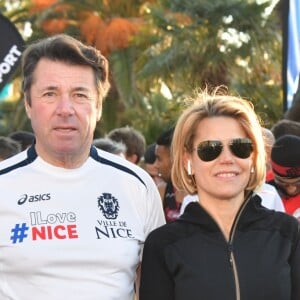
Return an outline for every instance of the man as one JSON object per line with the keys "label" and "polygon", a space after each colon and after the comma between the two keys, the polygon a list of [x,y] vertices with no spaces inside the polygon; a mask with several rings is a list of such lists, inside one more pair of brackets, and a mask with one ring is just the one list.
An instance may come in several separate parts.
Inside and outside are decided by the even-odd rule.
{"label": "man", "polygon": [[162,199],[164,212],[165,216],[167,222],[171,222],[177,219],[180,215],[180,210],[181,206],[185,193],[177,190],[173,185],[171,178],[171,173],[172,163],[171,154],[170,150],[174,131],[174,127],[173,127],[162,132],[156,141],[155,155],[156,155],[155,167],[157,168],[159,176],[163,179],[163,183],[157,185]]}
{"label": "man", "polygon": [[0,137],[0,161],[2,161],[9,158],[18,153],[21,152],[21,145],[16,141],[9,137],[1,136]]}
{"label": "man", "polygon": [[156,145],[157,144],[153,143],[146,147],[144,156],[143,167],[148,173],[154,181],[157,186],[159,186],[162,184],[166,185],[162,178],[158,175],[158,171],[155,165],[156,158],[155,151]]}
{"label": "man", "polygon": [[286,212],[296,217],[300,222],[300,157],[299,153],[300,145],[300,137],[293,135],[284,135],[277,139],[272,148],[271,155],[271,161],[272,167],[274,174],[274,180],[269,182],[276,187],[282,199]]}
{"label": "man", "polygon": [[94,129],[101,116],[103,99],[109,90],[107,61],[96,48],[86,46],[75,39],[65,35],[58,35],[38,42],[28,47],[23,54],[22,66],[25,107],[35,135],[35,145],[0,164],[0,182],[2,198],[0,212],[0,300],[30,299],[57,300],[67,299],[78,300],[110,300],[115,299],[132,300],[134,293],[134,282],[139,265],[143,242],[150,231],[164,223],[164,219],[159,195],[151,177],[140,168],[115,155],[98,149],[92,145]]}
{"label": "man", "polygon": [[103,150],[125,158],[126,152],[126,147],[123,143],[119,142],[117,142],[109,138],[104,137],[102,138],[98,138],[93,140],[93,145],[98,148]]}
{"label": "man", "polygon": [[117,142],[120,142],[126,145],[126,153],[125,158],[129,161],[135,164],[139,165],[140,162],[144,154],[146,146],[146,143],[145,138],[141,132],[133,128],[134,127],[124,126],[126,127],[122,127],[116,128],[110,131],[107,135],[107,137]]}
{"label": "man", "polygon": [[32,132],[28,131],[19,130],[17,131],[12,132],[7,136],[9,137],[19,143],[20,143],[22,151],[28,148],[32,145],[33,145],[35,140],[34,135]]}

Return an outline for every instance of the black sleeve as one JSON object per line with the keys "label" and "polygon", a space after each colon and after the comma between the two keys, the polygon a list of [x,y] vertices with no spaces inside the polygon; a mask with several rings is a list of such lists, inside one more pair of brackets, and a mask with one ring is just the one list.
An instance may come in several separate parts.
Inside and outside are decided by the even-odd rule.
{"label": "black sleeve", "polygon": [[294,245],[294,248],[292,257],[291,262],[291,268],[292,288],[292,295],[291,300],[299,300],[300,298],[300,223],[298,226],[298,234],[297,239]]}
{"label": "black sleeve", "polygon": [[166,263],[165,254],[165,250],[167,246],[163,238],[157,231],[153,231],[147,238],[145,243],[142,261],[141,274],[141,278],[140,291],[139,295],[141,300],[175,300],[174,291],[174,283],[171,275],[167,267]]}

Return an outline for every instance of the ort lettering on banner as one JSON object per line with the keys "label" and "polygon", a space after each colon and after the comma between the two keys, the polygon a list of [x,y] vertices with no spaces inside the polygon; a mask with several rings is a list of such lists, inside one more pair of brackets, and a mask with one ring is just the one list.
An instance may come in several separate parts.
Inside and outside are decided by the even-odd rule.
{"label": "ort lettering on banner", "polygon": [[7,84],[16,70],[20,62],[23,49],[24,49],[25,43],[22,38],[20,34],[16,28],[7,18],[0,14],[0,36],[2,37],[0,47],[0,92],[3,87]]}

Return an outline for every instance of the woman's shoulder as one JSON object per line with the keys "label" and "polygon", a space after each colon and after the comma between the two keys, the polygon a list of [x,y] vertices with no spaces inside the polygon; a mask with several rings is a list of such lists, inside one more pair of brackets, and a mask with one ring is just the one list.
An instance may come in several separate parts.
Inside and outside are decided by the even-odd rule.
{"label": "woman's shoulder", "polygon": [[299,220],[292,216],[284,212],[274,212],[273,223],[274,227],[275,227],[280,231],[281,235],[285,236],[290,239],[295,239],[299,238],[300,232],[300,225]]}
{"label": "woman's shoulder", "polygon": [[168,245],[179,241],[186,238],[191,235],[191,230],[186,227],[190,226],[190,225],[182,222],[178,222],[178,220],[176,220],[169,223],[167,223],[153,230],[148,236],[146,240],[146,244],[151,244],[156,245],[160,247],[163,247]]}

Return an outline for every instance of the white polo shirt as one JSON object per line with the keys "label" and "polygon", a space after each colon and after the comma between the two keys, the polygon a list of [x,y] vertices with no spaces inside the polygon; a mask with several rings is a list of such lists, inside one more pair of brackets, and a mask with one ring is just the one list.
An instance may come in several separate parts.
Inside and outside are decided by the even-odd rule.
{"label": "white polo shirt", "polygon": [[142,169],[117,156],[92,147],[90,157],[79,169],[66,169],[55,167],[42,160],[32,148],[0,163],[0,188],[1,192],[0,217],[0,300],[67,300],[133,300],[134,282],[136,269],[140,261],[142,246],[148,233],[165,222],[159,193],[151,177]]}

